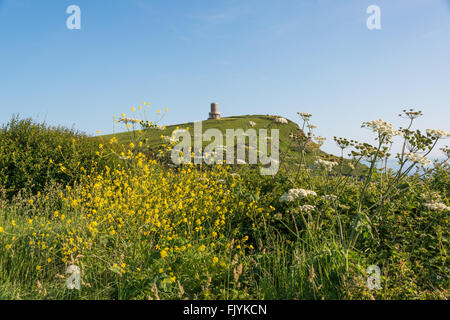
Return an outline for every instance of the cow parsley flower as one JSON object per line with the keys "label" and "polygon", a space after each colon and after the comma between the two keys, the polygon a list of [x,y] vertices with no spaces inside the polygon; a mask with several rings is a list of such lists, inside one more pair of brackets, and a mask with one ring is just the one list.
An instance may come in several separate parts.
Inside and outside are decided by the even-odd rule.
{"label": "cow parsley flower", "polygon": [[303,206],[299,206],[301,207],[299,208],[301,212],[309,212],[315,209],[315,206],[311,205],[301,205]]}
{"label": "cow parsley flower", "polygon": [[124,123],[127,124],[131,123],[134,124],[139,123],[142,121],[139,119],[131,118],[123,117],[119,119],[119,121]]}
{"label": "cow parsley flower", "polygon": [[314,163],[316,167],[322,168],[329,172],[333,169],[334,165],[335,166],[339,164],[336,162],[328,161],[321,159],[319,159],[314,162]]}
{"label": "cow parsley flower", "polygon": [[283,194],[280,198],[280,202],[291,202],[298,198],[302,198],[310,196],[317,196],[316,192],[310,190],[300,189],[290,189],[287,193]]}
{"label": "cow parsley flower", "polygon": [[450,211],[450,207],[440,202],[429,202],[431,203],[426,203],[425,206],[426,207],[431,210],[434,211]]}
{"label": "cow parsley flower", "polygon": [[375,120],[367,122],[363,122],[362,127],[367,127],[372,129],[372,131],[378,134],[379,138],[386,138],[385,142],[392,142],[393,137],[395,136],[399,136],[403,134],[401,131],[397,130],[394,129],[393,125],[381,119],[377,120]]}
{"label": "cow parsley flower", "polygon": [[419,163],[420,165],[424,167],[432,162],[431,161],[428,158],[417,153],[413,153],[411,152],[406,155],[406,157],[407,159],[415,163]]}
{"label": "cow parsley flower", "polygon": [[450,137],[450,134],[443,130],[435,129],[427,129],[426,132],[428,135],[432,137],[437,139],[444,138],[444,139]]}
{"label": "cow parsley flower", "polygon": [[312,114],[304,112],[297,112],[297,113],[304,121],[308,121],[311,118]]}
{"label": "cow parsley flower", "polygon": [[274,121],[277,123],[284,124],[288,124],[288,120],[284,118],[280,117],[276,117]]}
{"label": "cow parsley flower", "polygon": [[335,195],[329,194],[331,195],[325,195],[321,196],[322,199],[330,201],[333,201],[337,200],[338,197]]}
{"label": "cow parsley flower", "polygon": [[317,145],[318,143],[321,147],[327,139],[325,137],[319,136],[317,136],[313,138],[316,141]]}

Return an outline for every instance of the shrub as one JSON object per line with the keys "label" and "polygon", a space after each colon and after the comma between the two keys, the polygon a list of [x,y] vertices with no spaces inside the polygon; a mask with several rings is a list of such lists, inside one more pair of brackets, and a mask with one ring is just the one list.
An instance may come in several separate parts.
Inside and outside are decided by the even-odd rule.
{"label": "shrub", "polygon": [[13,116],[9,123],[0,128],[0,183],[6,191],[6,196],[10,199],[22,190],[33,193],[42,192],[45,186],[51,181],[65,185],[73,183],[75,179],[75,172],[85,169],[89,170],[98,150],[98,142],[82,133],[63,127],[51,127],[45,124],[38,124],[29,119],[21,119],[17,116]]}

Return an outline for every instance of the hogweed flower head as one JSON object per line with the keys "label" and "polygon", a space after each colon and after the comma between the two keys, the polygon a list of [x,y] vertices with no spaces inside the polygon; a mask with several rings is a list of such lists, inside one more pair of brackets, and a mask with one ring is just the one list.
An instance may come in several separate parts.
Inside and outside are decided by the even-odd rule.
{"label": "hogweed flower head", "polygon": [[346,138],[342,138],[334,136],[333,139],[336,143],[340,149],[344,150],[349,147],[354,146],[358,143],[356,140],[350,140]]}
{"label": "hogweed flower head", "polygon": [[325,171],[330,172],[331,172],[334,166],[338,165],[338,163],[336,162],[329,161],[321,159],[319,159],[315,161],[314,164],[316,167],[325,169]]}
{"label": "hogweed flower head", "polygon": [[297,112],[298,115],[305,121],[309,121],[309,120],[312,116],[312,114],[304,112]]}
{"label": "hogweed flower head", "polygon": [[288,120],[282,117],[278,117],[276,118],[275,118],[274,122],[281,124],[288,124]]}
{"label": "hogweed flower head", "polygon": [[446,158],[450,158],[450,148],[447,146],[444,147],[439,149],[448,157]]}
{"label": "hogweed flower head", "polygon": [[310,196],[317,196],[316,192],[310,190],[300,189],[290,189],[287,193],[283,194],[280,198],[280,202],[291,202],[298,198],[304,198]]}
{"label": "hogweed flower head", "polygon": [[306,204],[306,205],[299,206],[301,207],[299,208],[301,212],[309,212],[315,209],[315,206]]}
{"label": "hogweed flower head", "polygon": [[388,147],[384,146],[384,147],[379,149],[379,150],[373,146],[367,143],[359,143],[355,145],[355,147],[356,151],[352,150],[349,156],[358,157],[363,157],[367,159],[367,161],[372,161],[376,155],[378,159],[383,158],[387,155]]}
{"label": "hogweed flower head", "polygon": [[417,153],[411,152],[406,155],[406,157],[407,159],[415,163],[419,163],[420,165],[424,167],[432,162],[431,161],[426,157]]}
{"label": "hogweed flower head", "polygon": [[317,136],[313,138],[319,146],[322,146],[327,139],[325,137],[319,136]]}
{"label": "hogweed flower head", "polygon": [[331,195],[324,195],[320,197],[324,200],[333,201],[337,200],[338,197],[335,195],[329,194]]}
{"label": "hogweed flower head", "polygon": [[450,207],[440,202],[432,202],[424,204],[429,210],[434,211],[450,211]]}
{"label": "hogweed flower head", "polygon": [[126,124],[133,123],[131,124],[141,123],[141,120],[139,119],[123,117],[122,116],[119,120],[119,122],[122,122]]}
{"label": "hogweed flower head", "polygon": [[447,131],[436,129],[427,129],[426,131],[427,135],[435,139],[444,139],[450,137],[450,133],[445,132]]}
{"label": "hogweed flower head", "polygon": [[404,113],[399,114],[399,117],[407,118],[411,120],[413,120],[423,115],[422,111],[416,111],[412,108],[408,110],[406,110],[406,109],[402,111]]}
{"label": "hogweed flower head", "polygon": [[402,131],[394,129],[393,125],[381,119],[377,120],[374,120],[366,122],[363,122],[362,127],[364,127],[371,128],[373,132],[377,133],[379,139],[385,139],[384,142],[392,142],[393,137],[395,136],[399,136],[403,134]]}

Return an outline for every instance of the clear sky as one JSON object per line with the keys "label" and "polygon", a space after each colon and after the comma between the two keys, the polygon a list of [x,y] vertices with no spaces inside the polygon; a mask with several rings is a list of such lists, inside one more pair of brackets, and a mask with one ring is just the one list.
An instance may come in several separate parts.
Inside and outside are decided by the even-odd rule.
{"label": "clear sky", "polygon": [[[436,128],[450,131],[450,0],[173,0],[169,1],[155,0],[0,0],[0,123],[6,123],[13,113],[51,123],[75,127],[90,134],[112,132],[112,116],[130,112],[130,108],[148,100],[155,109],[169,108],[164,124],[172,124],[207,119],[210,102],[218,102],[222,116],[249,114],[277,114],[298,122],[297,110],[313,113],[312,122],[318,126],[317,133],[328,138],[323,150],[330,152],[338,151],[332,140],[333,135],[368,141],[372,135],[368,130],[360,128],[361,122],[381,118],[399,125],[404,123],[396,116],[403,108],[417,107],[426,115],[417,121],[420,128]],[[66,8],[73,3],[81,7],[81,30],[67,30],[66,25]],[[367,30],[367,7],[373,3],[381,8],[381,30]]]}

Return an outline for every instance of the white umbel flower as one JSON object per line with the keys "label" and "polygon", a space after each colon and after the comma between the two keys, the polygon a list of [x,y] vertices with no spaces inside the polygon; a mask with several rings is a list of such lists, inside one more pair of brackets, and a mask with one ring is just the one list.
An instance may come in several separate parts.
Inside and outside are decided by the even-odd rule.
{"label": "white umbel flower", "polygon": [[443,130],[435,129],[427,129],[426,131],[428,135],[438,139],[441,138],[445,138],[443,139],[450,137],[450,134]]}
{"label": "white umbel flower", "polygon": [[316,167],[322,168],[329,172],[333,169],[334,165],[335,166],[339,164],[336,162],[328,161],[321,159],[319,159],[314,162],[314,163]]}
{"label": "white umbel flower", "polygon": [[301,212],[309,212],[315,209],[315,206],[311,205],[301,205],[303,206],[299,206],[301,207],[299,208]]}
{"label": "white umbel flower", "polygon": [[438,202],[429,202],[431,203],[426,203],[425,206],[426,207],[431,210],[434,211],[450,211],[450,207],[442,203]]}
{"label": "white umbel flower", "polygon": [[280,202],[291,202],[298,198],[302,198],[310,196],[317,196],[316,192],[310,190],[300,189],[290,189],[287,193],[283,194],[280,198]]}
{"label": "white umbel flower", "polygon": [[304,121],[308,121],[311,118],[312,114],[304,112],[297,112],[297,113]]}
{"label": "white umbel flower", "polygon": [[139,123],[142,121],[139,119],[131,118],[123,117],[119,119],[119,121],[125,123],[125,124],[132,123],[134,124]]}
{"label": "white umbel flower", "polygon": [[280,117],[276,117],[274,121],[277,123],[284,124],[288,124],[288,120],[284,118]]}
{"label": "white umbel flower", "polygon": [[425,166],[431,163],[431,159],[430,161],[428,158],[417,153],[408,153],[406,156],[407,159],[413,162],[418,163],[422,166]]}
{"label": "white umbel flower", "polygon": [[335,195],[331,195],[332,194],[328,195],[323,195],[321,198],[325,200],[332,201],[338,200],[336,199],[339,198]]}
{"label": "white umbel flower", "polygon": [[370,128],[381,137],[384,137],[386,140],[386,142],[392,142],[393,137],[396,136],[400,136],[404,134],[400,131],[394,129],[393,125],[381,119],[378,120],[375,120],[367,122],[363,122],[362,127],[366,127]]}

